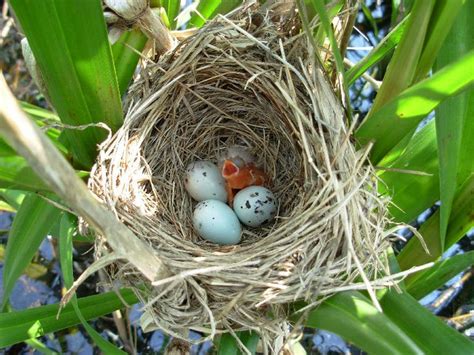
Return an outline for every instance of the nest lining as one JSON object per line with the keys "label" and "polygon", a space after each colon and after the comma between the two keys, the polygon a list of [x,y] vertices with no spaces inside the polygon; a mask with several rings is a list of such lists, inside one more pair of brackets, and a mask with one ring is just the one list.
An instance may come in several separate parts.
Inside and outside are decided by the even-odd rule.
{"label": "nest lining", "polygon": [[[242,11],[231,20],[220,17],[210,23],[154,65],[147,67],[131,88],[125,125],[102,148],[90,180],[90,187],[138,237],[144,240],[175,276],[154,287],[130,264],[118,261],[107,270],[111,280],[133,287],[145,305],[146,315],[155,326],[175,336],[187,339],[187,329],[208,330],[212,337],[219,329],[252,329],[274,335],[281,333],[281,324],[287,318],[285,303],[301,300],[317,303],[338,290],[359,289],[368,285],[359,281],[361,274],[369,280],[375,280],[385,265],[380,259],[386,245],[383,232],[386,208],[376,195],[376,181],[373,168],[366,163],[366,151],[356,151],[350,139],[343,110],[321,68],[314,60],[305,36],[291,34],[286,25],[273,23],[269,18]],[[192,228],[191,217],[194,203],[184,189],[184,172],[188,163],[201,159],[216,161],[225,149],[236,144],[246,146],[258,157],[258,162],[270,177],[271,187],[279,202],[278,217],[271,226],[258,229],[244,228],[242,242],[235,246],[220,246],[201,240]],[[99,258],[110,252],[106,242],[98,238],[96,253]]]}

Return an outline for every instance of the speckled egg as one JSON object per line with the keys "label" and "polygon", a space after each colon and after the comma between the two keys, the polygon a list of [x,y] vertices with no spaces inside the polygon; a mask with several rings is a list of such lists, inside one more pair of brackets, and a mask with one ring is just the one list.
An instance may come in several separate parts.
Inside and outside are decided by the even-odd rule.
{"label": "speckled egg", "polygon": [[196,205],[193,215],[193,224],[195,229],[201,237],[211,242],[222,245],[230,245],[240,243],[242,229],[239,220],[233,210],[226,204],[217,200],[205,200]]}
{"label": "speckled egg", "polygon": [[191,197],[197,201],[202,201],[210,199],[218,200],[223,202],[227,201],[227,192],[225,186],[225,181],[216,165],[209,161],[196,161],[190,164],[189,164],[186,170],[185,180],[185,188]]}
{"label": "speckled egg", "polygon": [[271,221],[275,217],[277,210],[277,202],[273,193],[267,188],[260,186],[250,186],[238,192],[234,198],[233,207],[234,210],[241,222],[246,225],[252,227],[259,227]]}

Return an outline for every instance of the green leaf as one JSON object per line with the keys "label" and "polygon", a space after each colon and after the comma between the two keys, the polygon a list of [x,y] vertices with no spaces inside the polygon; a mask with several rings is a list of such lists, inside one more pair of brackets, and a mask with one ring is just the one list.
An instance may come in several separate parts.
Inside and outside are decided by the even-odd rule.
{"label": "green leaf", "polygon": [[472,87],[474,83],[474,71],[469,69],[474,68],[474,52],[473,50],[456,62],[444,68],[428,79],[414,85],[402,93],[364,121],[356,133],[356,137],[362,145],[375,141],[371,154],[372,161],[376,164],[407,134],[415,128],[422,119],[446,99]]}
{"label": "green leaf", "polygon": [[416,0],[405,30],[385,73],[382,84],[375,98],[374,102],[368,115],[369,118],[388,102],[392,100],[404,90],[412,83],[415,73],[417,64],[422,50],[426,32],[435,2],[434,0]]}
{"label": "green leaf", "polygon": [[[437,0],[432,14],[428,28],[422,53],[419,60],[414,81],[416,82],[422,79],[428,74],[434,63],[440,49],[443,44],[443,48],[440,53],[443,56],[446,50],[446,46],[450,45],[449,41],[458,40],[454,34],[457,30],[452,33],[450,37],[445,41],[446,38],[452,25],[458,23],[457,28],[463,27],[468,28],[468,23],[462,23],[460,27],[459,20],[455,18],[467,0]],[[465,5],[463,10],[466,14],[473,14],[469,13],[469,9]],[[467,52],[465,51],[457,54],[464,54]]]}
{"label": "green leaf", "polygon": [[[73,284],[74,280],[73,271],[73,245],[72,243],[73,237],[76,227],[73,216],[69,214],[64,214],[61,219],[59,245],[61,271],[62,271],[65,287],[69,289]],[[107,341],[93,328],[87,323],[82,314],[79,307],[76,295],[74,295],[70,301],[79,319],[89,335],[99,347],[104,354],[127,354]]]}
{"label": "green leaf", "polygon": [[[61,312],[58,319],[59,303],[25,310],[0,314],[0,347],[6,347],[20,342],[64,329],[81,323],[72,305],[68,304]],[[78,299],[78,304],[82,314],[87,321],[110,313],[125,306],[117,295],[115,291],[105,293]],[[137,298],[131,290],[127,289],[123,289],[119,291],[122,298],[129,305],[139,302]]]}
{"label": "green leaf", "polygon": [[375,19],[372,14],[371,10],[364,4],[366,3],[360,3],[361,9],[364,15],[368,21],[373,31],[375,36],[378,37],[379,33],[377,23]]}
{"label": "green leaf", "polygon": [[4,267],[3,268],[3,298],[2,309],[5,307],[15,284],[17,280],[31,261],[49,230],[59,217],[61,211],[51,205],[42,198],[32,194],[26,197],[16,215],[13,222],[7,244]]}
{"label": "green leaf", "polygon": [[198,5],[195,12],[192,15],[187,27],[196,27],[198,28],[203,26],[207,19],[211,19],[218,14],[225,14],[234,9],[242,3],[242,0],[201,0]]}
{"label": "green leaf", "polygon": [[393,49],[399,42],[405,29],[409,16],[407,16],[386,36],[382,39],[380,43],[366,56],[350,69],[346,71],[346,76],[347,82],[349,86],[353,84],[365,71],[383,59],[390,54]]}
{"label": "green leaf", "polygon": [[[226,333],[221,336],[218,345],[217,355],[237,355],[242,353],[238,344],[235,338],[230,333]],[[252,355],[256,353],[259,337],[257,333],[250,331],[243,331],[241,332],[237,332],[236,334],[242,343]]]}
{"label": "green leaf", "polygon": [[373,354],[406,354],[421,353],[420,348],[411,340],[411,334],[407,334],[400,329],[386,314],[380,312],[375,308],[370,300],[358,292],[352,291],[348,292],[341,292],[323,302],[319,307],[309,313],[306,326],[330,331],[336,333],[363,350]]}
{"label": "green leaf", "polygon": [[335,37],[333,29],[331,24],[329,15],[322,1],[318,0],[312,0],[312,4],[320,19],[323,28],[329,40],[336,64],[337,72],[342,76],[343,80],[342,84],[343,84],[345,95],[347,98],[349,97],[347,89],[344,66],[342,55]]}
{"label": "green leaf", "polygon": [[36,339],[29,339],[24,342],[34,349],[38,350],[41,354],[45,355],[49,355],[58,354],[57,352],[53,351],[50,349],[44,344],[38,340]]}
{"label": "green leaf", "polygon": [[193,13],[189,22],[188,27],[202,27],[206,21],[206,20],[211,18],[211,16],[218,7],[222,0],[201,0],[198,5],[195,12]]}
{"label": "green leaf", "polygon": [[18,210],[27,194],[25,191],[14,190],[10,189],[0,189],[0,199],[4,200],[7,203],[16,210]]}
{"label": "green leaf", "polygon": [[141,53],[145,46],[148,38],[138,29],[133,29],[123,33],[117,41],[112,47],[112,51],[115,64],[120,91],[120,95],[124,95],[135,72],[140,57],[139,53]]}
{"label": "green leaf", "polygon": [[[414,266],[421,265],[428,262],[435,261],[440,257],[443,251],[440,241],[440,215],[439,210],[432,216],[420,227],[419,232],[424,239],[430,253],[429,255],[424,251],[418,238],[412,238],[402,250],[397,258],[401,268],[404,270]],[[448,227],[445,244],[445,248],[448,248],[464,236],[474,225],[473,210],[474,212],[474,200],[472,197],[474,194],[474,174],[472,174],[459,190],[454,200],[452,211],[449,222]]]}
{"label": "green leaf", "polygon": [[[11,0],[10,3],[28,40],[46,84],[53,105],[64,123],[72,125],[81,125],[99,122],[104,122],[114,131],[120,127],[123,119],[119,90],[100,0],[85,1],[59,0],[40,1],[32,0]],[[108,134],[103,128],[92,127],[82,131],[72,130],[65,131],[66,139],[75,160],[84,167],[92,167],[96,154],[96,147]]]}
{"label": "green leaf", "polygon": [[172,30],[176,28],[176,17],[178,16],[180,8],[180,0],[162,0],[162,5],[164,8],[166,12],[168,18],[170,22],[170,29],[173,29]]}
{"label": "green leaf", "polygon": [[473,353],[474,349],[474,344],[466,337],[444,323],[422,306],[412,297],[406,293],[399,294],[394,290],[390,290],[384,296],[380,302],[386,316],[416,343],[417,347],[425,354],[450,354],[454,351],[459,354],[466,354]]}
{"label": "green leaf", "polygon": [[49,187],[39,178],[29,166],[27,162],[24,158],[17,156],[13,156],[11,157],[4,157],[0,158],[0,188],[23,190],[36,192],[37,191],[45,192],[50,191]]}
{"label": "green leaf", "polygon": [[410,295],[416,299],[420,299],[435,290],[441,287],[454,277],[474,264],[474,251],[471,251],[464,254],[459,254],[437,262],[429,269],[410,276],[405,280],[407,286],[406,290]]}
{"label": "green leaf", "polygon": [[[37,125],[43,129],[52,142],[63,154],[67,154],[68,152],[67,148],[59,141],[59,138],[61,131],[56,128],[48,126],[47,125],[55,124],[56,123],[60,123],[58,116],[53,113],[52,112],[36,106],[25,102],[18,102],[22,108],[27,114]],[[10,156],[15,156],[18,154],[2,139],[0,139],[0,157]]]}
{"label": "green leaf", "polygon": [[413,135],[409,135],[410,140],[408,144],[402,144],[391,151],[379,165],[383,168],[381,169],[379,175],[383,182],[379,186],[379,193],[383,195],[387,195],[391,197],[391,203],[389,210],[391,216],[395,222],[399,222],[410,223],[414,220],[424,211],[435,203],[439,198],[439,186],[437,149],[436,134],[436,128],[434,120],[432,120],[418,132]]}
{"label": "green leaf", "polygon": [[[472,140],[474,131],[474,122],[471,115],[474,111],[474,95],[468,91],[444,101],[436,110],[436,118],[439,160],[440,164],[440,195],[441,199],[440,216],[440,229],[441,247],[444,248],[444,243],[453,201],[457,187],[464,182],[466,175],[459,178],[463,181],[458,181],[458,170],[474,172],[473,167],[472,151],[474,153],[474,141]],[[471,15],[474,11],[474,2],[470,0],[469,4],[465,4],[463,10],[456,20],[442,48],[436,61],[435,72],[454,62],[468,51],[474,48],[474,28],[471,24]],[[442,4],[446,7],[445,11],[449,13],[449,8],[456,8],[450,12],[458,13],[457,7],[461,7],[462,0],[456,1],[443,1]],[[471,152],[470,156],[463,155],[463,161],[460,161],[462,151]],[[463,138],[464,131],[471,136]]]}

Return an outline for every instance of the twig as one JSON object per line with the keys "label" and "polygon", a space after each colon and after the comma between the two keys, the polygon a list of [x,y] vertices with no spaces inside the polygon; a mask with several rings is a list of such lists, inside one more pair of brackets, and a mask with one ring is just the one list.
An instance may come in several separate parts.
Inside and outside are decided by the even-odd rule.
{"label": "twig", "polygon": [[73,169],[55,147],[24,113],[20,108],[5,81],[4,77],[0,74],[0,132],[8,143],[20,154],[24,156],[38,176],[42,178],[60,198],[64,200],[77,214],[81,216],[103,236],[119,257],[127,260],[139,270],[151,281],[160,280],[171,275],[160,259],[152,253],[144,242],[139,239],[123,224],[117,220],[114,214],[97,201],[80,178],[77,177]]}

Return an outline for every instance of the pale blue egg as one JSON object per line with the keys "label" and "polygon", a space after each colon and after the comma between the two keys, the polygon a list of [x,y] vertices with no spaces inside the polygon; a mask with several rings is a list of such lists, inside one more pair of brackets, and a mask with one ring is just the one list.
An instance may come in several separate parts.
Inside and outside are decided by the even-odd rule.
{"label": "pale blue egg", "polygon": [[232,209],[226,203],[216,200],[205,200],[196,205],[193,215],[193,225],[198,234],[205,239],[211,242],[222,245],[230,245],[239,243],[241,239],[242,228],[238,218]]}

